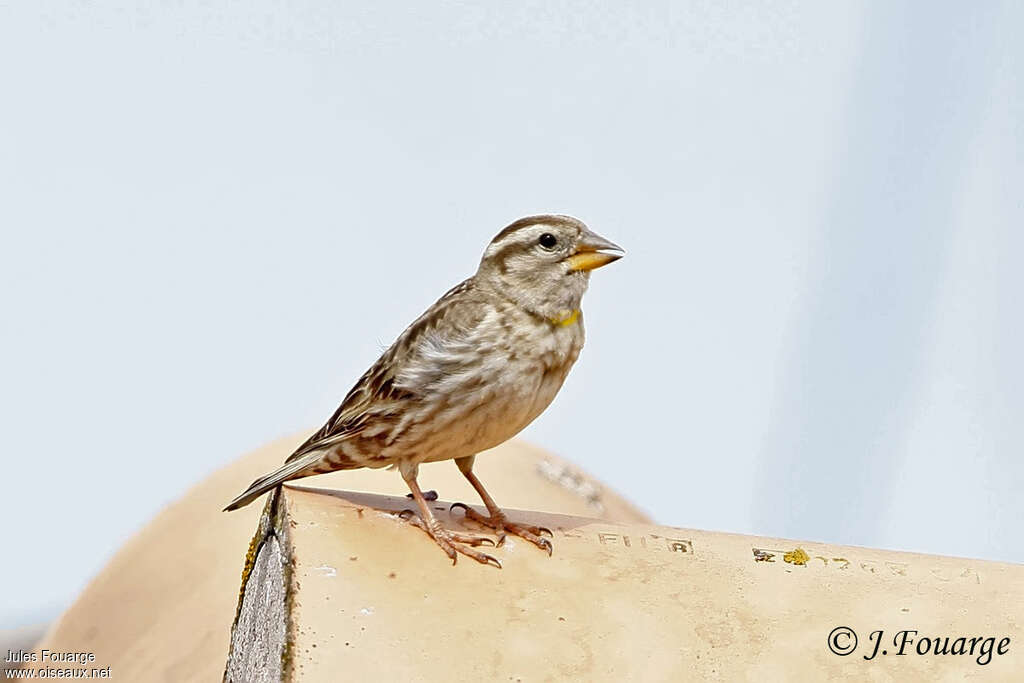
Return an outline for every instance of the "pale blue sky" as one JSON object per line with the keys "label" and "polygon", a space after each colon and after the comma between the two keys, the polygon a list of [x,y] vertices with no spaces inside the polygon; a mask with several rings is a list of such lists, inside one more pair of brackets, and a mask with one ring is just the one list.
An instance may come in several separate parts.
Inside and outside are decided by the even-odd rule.
{"label": "pale blue sky", "polygon": [[67,602],[129,534],[200,477],[272,438],[319,424],[384,345],[449,286],[471,273],[489,237],[514,218],[539,211],[571,212],[628,250],[626,259],[596,274],[585,302],[589,342],[559,399],[524,436],[579,463],[668,524],[1024,562],[1024,396],[1021,254],[1024,250],[1024,54],[1021,3],[553,2],[514,3],[130,3],[7,2],[0,6],[0,278],[3,300],[0,406],[3,417],[5,553],[0,627],[45,619]]}

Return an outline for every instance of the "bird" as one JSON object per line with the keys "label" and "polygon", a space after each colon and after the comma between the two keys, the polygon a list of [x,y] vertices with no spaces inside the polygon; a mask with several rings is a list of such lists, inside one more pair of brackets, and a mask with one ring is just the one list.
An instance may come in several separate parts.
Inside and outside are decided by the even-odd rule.
{"label": "bird", "polygon": [[[472,471],[476,455],[515,436],[546,409],[558,393],[584,345],[585,335],[581,305],[592,271],[620,259],[625,251],[588,228],[584,222],[568,215],[546,214],[523,217],[506,226],[488,243],[475,273],[448,291],[408,326],[353,386],[329,420],[293,452],[279,468],[256,480],[223,510],[237,510],[286,481],[339,470],[386,467],[398,470],[407,484],[420,515],[405,510],[402,517],[427,533],[455,564],[460,554],[501,568],[499,560],[477,549],[481,544],[501,545],[508,533],[523,538],[551,554],[550,530],[511,522]],[[486,516],[459,502],[467,518],[495,531],[499,541],[443,528],[417,483],[420,464],[452,459],[489,511]]]}

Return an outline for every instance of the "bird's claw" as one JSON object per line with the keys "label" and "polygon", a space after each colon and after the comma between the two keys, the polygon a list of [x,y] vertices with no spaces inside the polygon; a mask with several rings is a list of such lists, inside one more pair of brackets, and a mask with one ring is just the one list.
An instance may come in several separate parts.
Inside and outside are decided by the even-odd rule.
{"label": "bird's claw", "polygon": [[433,537],[447,554],[448,553],[452,561],[453,566],[457,564],[457,560],[460,553],[468,556],[483,564],[492,565],[499,569],[503,569],[499,560],[491,555],[477,551],[472,547],[467,547],[456,542],[454,538],[449,538],[444,534]]}
{"label": "bird's claw", "polygon": [[461,502],[456,502],[450,506],[449,513],[458,508],[462,509],[466,518],[495,530],[498,537],[495,547],[501,547],[505,542],[508,533],[516,535],[546,551],[550,557],[553,553],[553,544],[541,534],[545,533],[553,538],[553,532],[546,527],[534,526],[526,526],[509,522],[502,512],[493,513],[489,516],[485,516]]}
{"label": "bird's claw", "polygon": [[462,533],[445,529],[432,519],[430,523],[425,522],[414,511],[407,509],[398,513],[399,518],[423,530],[436,542],[452,561],[453,565],[457,564],[458,554],[464,554],[483,564],[489,564],[502,569],[500,561],[490,555],[476,550],[476,546],[488,544],[495,548],[495,542],[491,538]]}

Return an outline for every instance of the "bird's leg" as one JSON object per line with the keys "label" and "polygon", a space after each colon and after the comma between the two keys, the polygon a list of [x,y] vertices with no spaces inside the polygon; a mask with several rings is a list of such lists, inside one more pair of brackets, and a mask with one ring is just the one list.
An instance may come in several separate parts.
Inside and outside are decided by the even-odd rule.
{"label": "bird's leg", "polygon": [[499,538],[497,545],[500,546],[504,543],[507,532],[520,537],[547,551],[550,557],[553,549],[551,542],[542,536],[543,532],[552,535],[549,529],[542,527],[522,525],[510,522],[504,513],[498,506],[477,477],[472,471],[475,455],[455,460],[460,470],[477,492],[488,510],[489,516],[484,516],[462,503],[454,503],[451,508],[459,507],[463,508],[466,517],[496,530]]}
{"label": "bird's leg", "polygon": [[400,466],[402,475],[409,487],[413,498],[419,508],[421,516],[417,517],[413,514],[402,514],[405,520],[429,534],[455,564],[459,553],[466,555],[484,564],[492,564],[501,569],[501,563],[495,558],[468,546],[476,546],[486,543],[495,544],[490,538],[462,534],[443,528],[434,515],[416,480],[418,468],[415,464],[410,466]]}

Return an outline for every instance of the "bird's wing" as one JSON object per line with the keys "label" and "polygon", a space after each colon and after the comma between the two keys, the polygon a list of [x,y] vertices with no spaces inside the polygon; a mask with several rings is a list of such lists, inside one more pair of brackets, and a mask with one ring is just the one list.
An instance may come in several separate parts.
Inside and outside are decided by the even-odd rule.
{"label": "bird's wing", "polygon": [[[354,385],[330,419],[285,461],[291,462],[311,452],[325,450],[344,440],[357,436],[373,423],[374,418],[399,412],[405,404],[423,396],[407,379],[411,373],[418,376],[444,373],[450,369],[447,355],[436,352],[439,347],[470,346],[477,324],[487,312],[475,295],[475,283],[471,277],[451,289],[410,325]],[[428,387],[430,382],[416,381],[415,386]]]}

